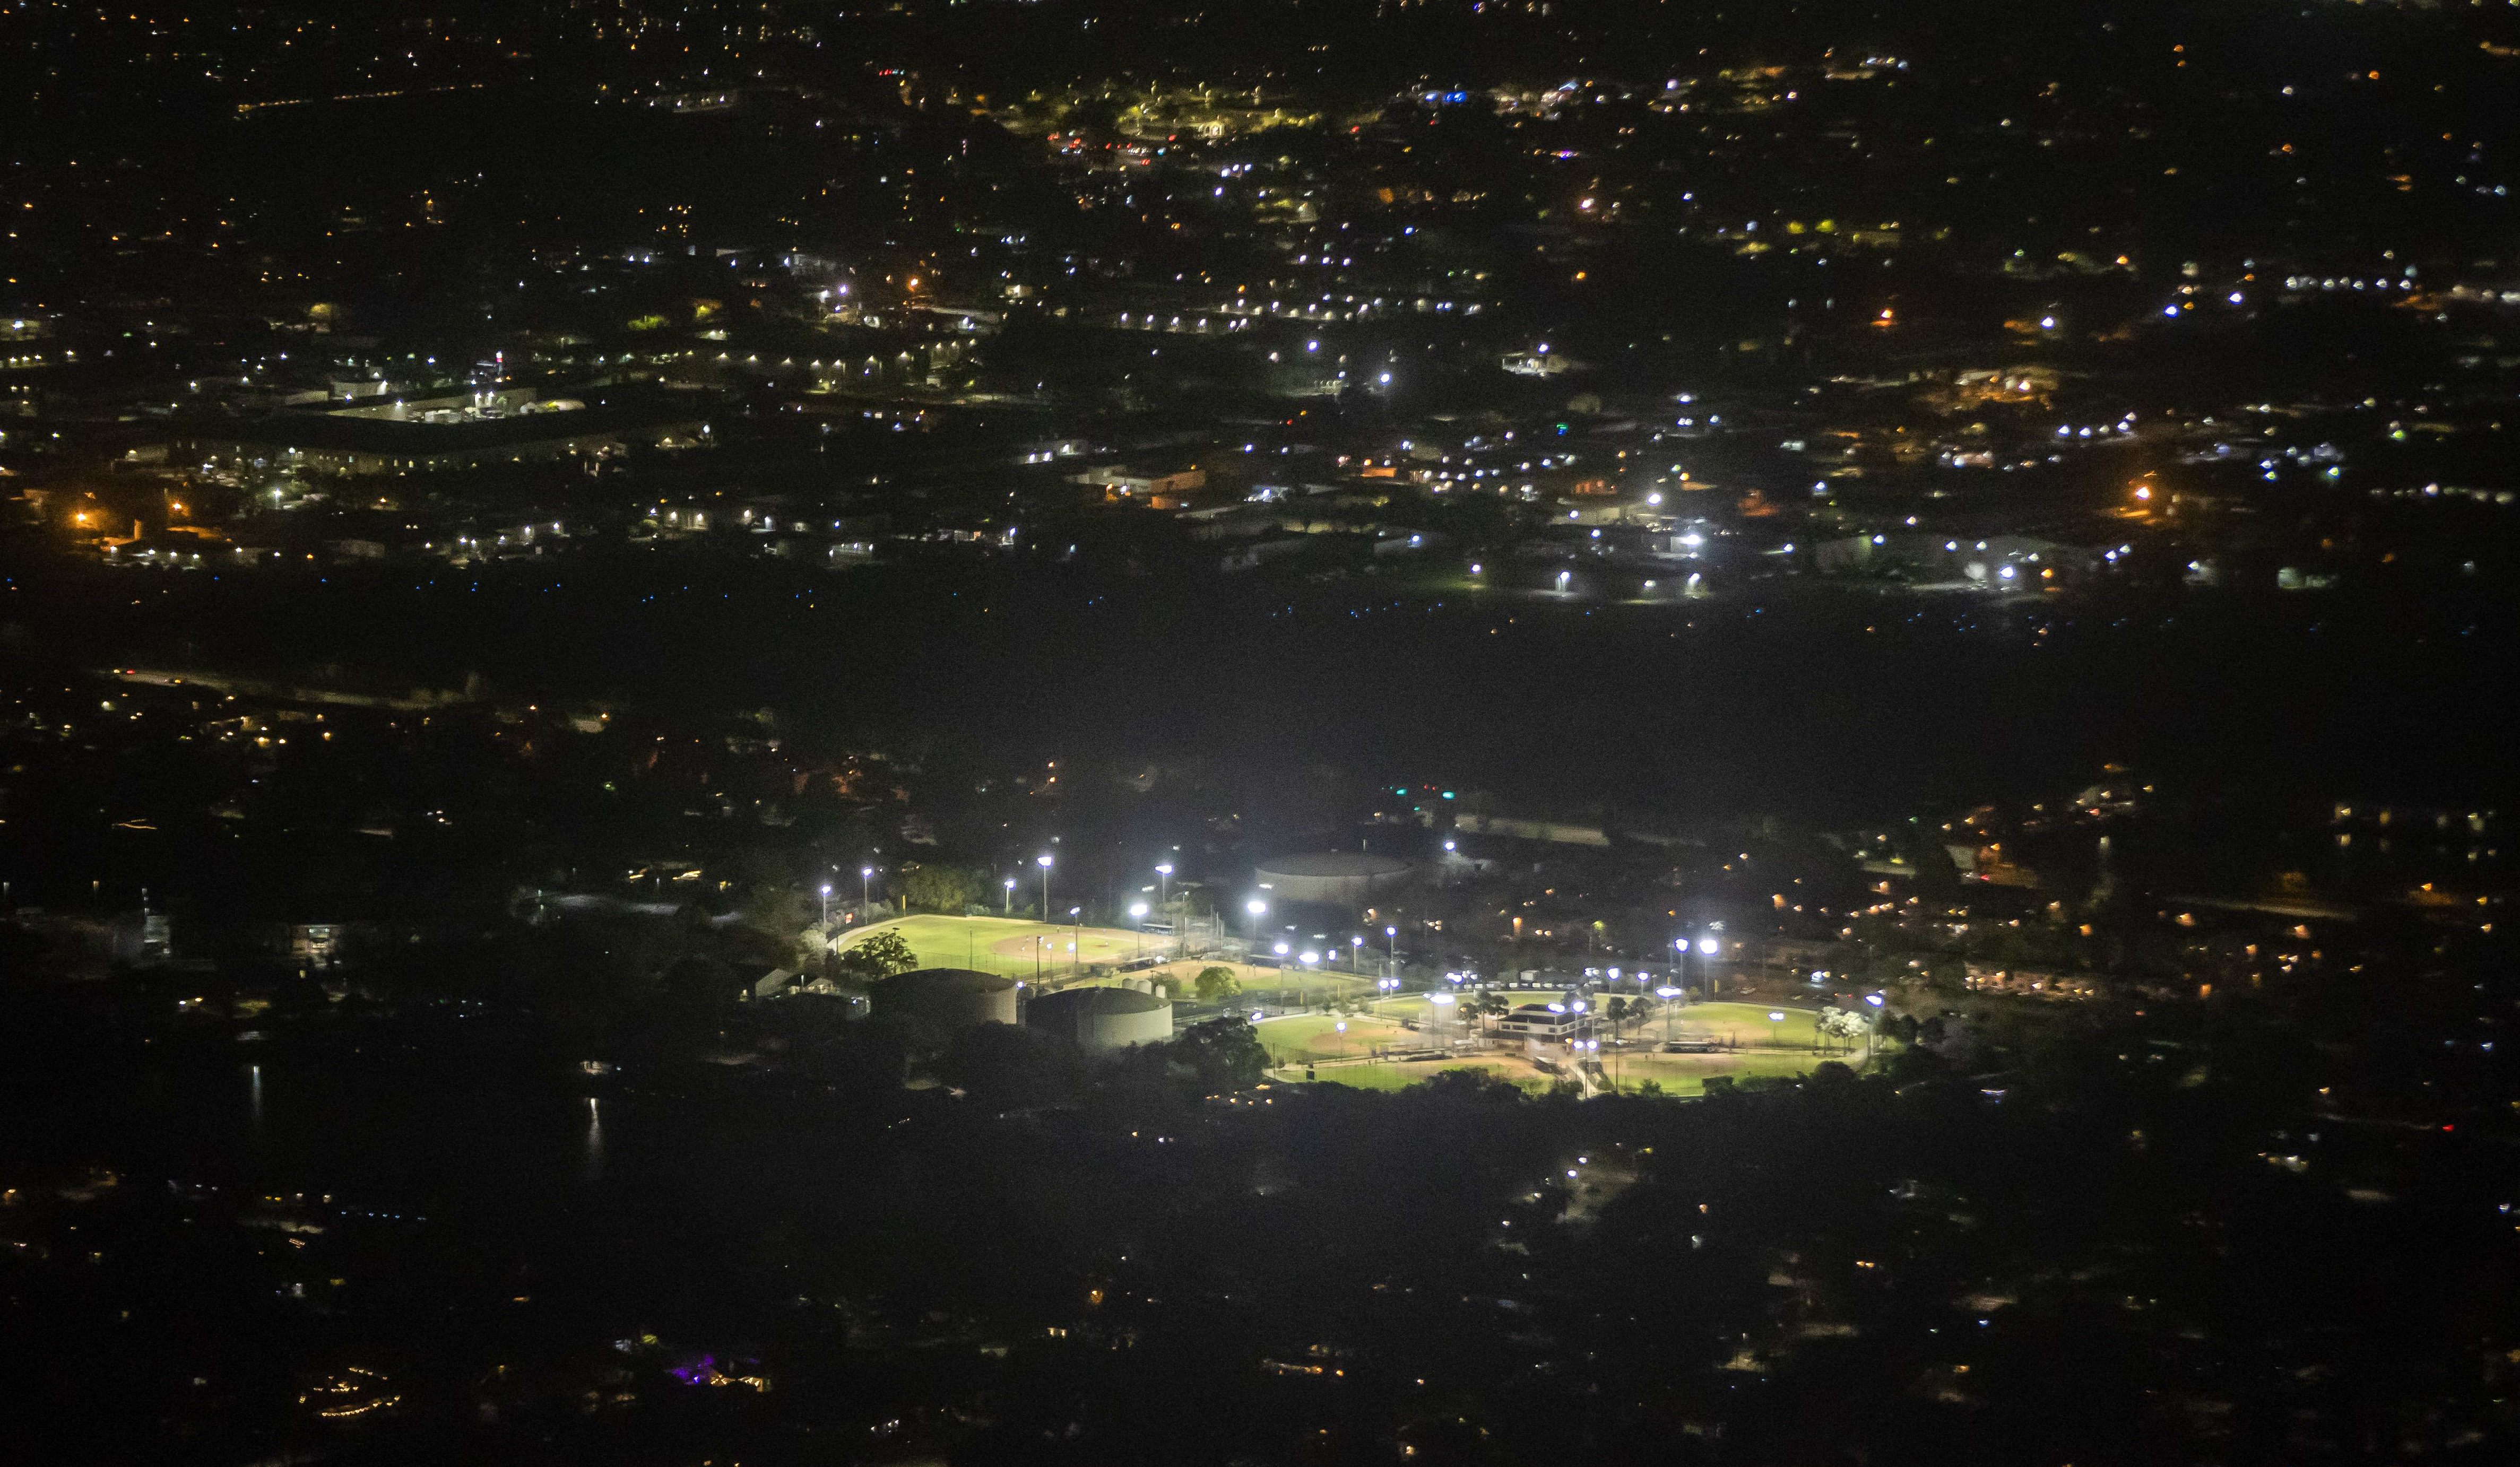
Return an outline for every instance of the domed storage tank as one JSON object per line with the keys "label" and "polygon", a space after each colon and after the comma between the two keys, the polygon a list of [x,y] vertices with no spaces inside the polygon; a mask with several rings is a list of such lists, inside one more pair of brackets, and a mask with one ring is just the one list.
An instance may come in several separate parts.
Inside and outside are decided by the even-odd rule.
{"label": "domed storage tank", "polygon": [[1032,1000],[1025,1019],[1026,1025],[1065,1036],[1087,1050],[1106,1050],[1136,1045],[1170,1041],[1173,1033],[1172,1003],[1167,1000],[1127,987],[1074,988],[1045,995]]}
{"label": "domed storage tank", "polygon": [[1273,902],[1303,902],[1357,906],[1407,879],[1411,864],[1397,858],[1362,852],[1329,852],[1288,856],[1260,865],[1255,873],[1256,884],[1268,891]]}
{"label": "domed storage tank", "polygon": [[1011,978],[969,969],[928,968],[900,974],[875,983],[870,996],[876,1015],[899,1015],[922,1020],[948,1028],[964,1028],[986,1022],[1017,1023],[1016,982]]}

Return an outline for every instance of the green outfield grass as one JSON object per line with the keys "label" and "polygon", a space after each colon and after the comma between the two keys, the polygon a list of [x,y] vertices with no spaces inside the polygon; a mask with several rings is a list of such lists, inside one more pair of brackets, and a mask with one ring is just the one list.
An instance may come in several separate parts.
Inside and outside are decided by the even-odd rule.
{"label": "green outfield grass", "polygon": [[[1396,1021],[1363,1015],[1342,1019],[1328,1015],[1310,1014],[1265,1021],[1257,1027],[1259,1038],[1279,1065],[1298,1065],[1365,1054],[1376,1047],[1409,1046],[1418,1043],[1418,1037],[1403,1029]],[[1349,1027],[1343,1036],[1335,1027],[1343,1021]]]}
{"label": "green outfield grass", "polygon": [[[1685,1005],[1667,1017],[1660,1011],[1646,1021],[1619,1026],[1621,1036],[1641,1041],[1666,1038],[1727,1041],[1748,1047],[1783,1047],[1809,1050],[1820,1043],[1816,1009],[1722,1001]],[[1377,1011],[1425,1023],[1432,1008],[1421,996],[1412,995],[1375,1005]],[[1512,1004],[1558,1001],[1563,990],[1499,990],[1500,995]],[[1834,1054],[1839,1042],[1831,1041],[1828,1046]]]}
{"label": "green outfield grass", "polygon": [[[1702,1095],[1708,1078],[1799,1077],[1832,1056],[1783,1050],[1746,1050],[1732,1054],[1661,1055],[1622,1054],[1606,1066],[1600,1084],[1631,1091],[1649,1079],[1660,1086],[1664,1093],[1677,1096]],[[1478,1068],[1533,1090],[1544,1089],[1558,1078],[1536,1069],[1519,1058],[1500,1054],[1395,1063],[1322,1063],[1314,1072],[1320,1081],[1368,1089],[1395,1090],[1427,1081],[1448,1068]],[[1862,1054],[1842,1057],[1857,1068],[1863,1067]]]}
{"label": "green outfield grass", "polygon": [[1744,1050],[1729,1054],[1646,1055],[1632,1053],[1620,1054],[1610,1072],[1621,1089],[1631,1089],[1650,1079],[1658,1083],[1666,1093],[1684,1095],[1702,1094],[1704,1080],[1720,1075],[1736,1079],[1803,1076],[1822,1063],[1834,1058],[1860,1069],[1865,1062],[1861,1050],[1849,1055],[1784,1050]]}
{"label": "green outfield grass", "polygon": [[1345,974],[1227,964],[1235,967],[1248,999],[1276,1006],[1282,996],[1291,996],[1293,1004],[1300,1006],[1319,1002],[1333,997],[1355,997],[1372,992],[1372,980]]}
{"label": "green outfield grass", "polygon": [[878,932],[893,931],[903,935],[923,967],[957,967],[1029,978],[1038,970],[1048,977],[1063,977],[1081,965],[1124,962],[1146,953],[1161,952],[1152,936],[1142,939],[1135,932],[1088,926],[1079,934],[1076,929],[1021,919],[918,914],[877,923],[849,932],[841,942],[844,950]]}
{"label": "green outfield grass", "polygon": [[[1685,1007],[1673,1016],[1668,1032],[1675,1038],[1728,1041],[1741,1047],[1717,1054],[1662,1054],[1655,1049],[1667,1031],[1662,1017],[1625,1029],[1635,1047],[1604,1054],[1603,1082],[1628,1090],[1650,1079],[1670,1095],[1698,1095],[1709,1078],[1797,1077],[1833,1058],[1861,1069],[1867,1058],[1860,1045],[1850,1051],[1833,1042],[1821,1046],[1815,1010],[1721,1001]],[[1377,1004],[1375,1019],[1353,1018],[1342,1047],[1328,1016],[1310,1016],[1263,1024],[1261,1037],[1284,1068],[1316,1065],[1320,1080],[1371,1089],[1398,1089],[1426,1080],[1448,1068],[1476,1067],[1533,1089],[1544,1089],[1557,1078],[1533,1066],[1519,1051],[1508,1049],[1423,1061],[1365,1063],[1342,1062],[1376,1046],[1408,1047],[1419,1039],[1396,1022],[1405,1016],[1423,1022],[1431,1007],[1416,995]],[[1536,991],[1528,995],[1508,994],[1517,1002],[1544,997]]]}
{"label": "green outfield grass", "polygon": [[1418,1062],[1403,1064],[1339,1065],[1318,1073],[1322,1083],[1333,1083],[1358,1089],[1375,1090],[1397,1090],[1431,1080],[1441,1072],[1453,1069],[1477,1069],[1535,1092],[1545,1089],[1552,1079],[1522,1065],[1487,1059],[1449,1059],[1438,1062]]}
{"label": "green outfield grass", "polygon": [[[1729,1039],[1744,1045],[1778,1045],[1809,1049],[1820,1043],[1815,1009],[1719,1001],[1686,1005],[1673,1016],[1672,1033],[1683,1039]],[[1659,1014],[1641,1026],[1629,1026],[1627,1032],[1634,1037],[1659,1039],[1665,1034],[1665,1019]],[[1782,1014],[1782,1020],[1771,1020],[1770,1014]]]}
{"label": "green outfield grass", "polygon": [[[922,967],[969,968],[1028,980],[1038,971],[1047,982],[1063,984],[1080,976],[1080,969],[1098,963],[1116,964],[1166,951],[1158,938],[1122,929],[1084,927],[1080,942],[1075,929],[1024,919],[913,914],[852,930],[842,940],[843,951],[881,931],[898,932],[909,943]],[[1174,998],[1187,998],[1190,980],[1206,965],[1232,967],[1250,1000],[1275,1005],[1284,993],[1300,1005],[1371,989],[1372,979],[1323,972],[1286,971],[1192,958],[1160,966],[1140,975],[1174,984]]]}

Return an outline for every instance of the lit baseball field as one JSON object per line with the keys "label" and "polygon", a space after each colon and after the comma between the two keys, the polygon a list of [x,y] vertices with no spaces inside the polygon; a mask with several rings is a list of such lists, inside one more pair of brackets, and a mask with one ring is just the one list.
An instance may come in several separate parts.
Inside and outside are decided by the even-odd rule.
{"label": "lit baseball field", "polygon": [[[1687,1006],[1673,1016],[1672,1038],[1733,1044],[1739,1048],[1714,1053],[1663,1054],[1657,1048],[1667,1030],[1661,1016],[1624,1029],[1637,1047],[1603,1053],[1603,1082],[1628,1089],[1650,1079],[1670,1094],[1700,1094],[1707,1078],[1799,1077],[1829,1058],[1862,1068],[1865,1050],[1820,1045],[1813,1010],[1720,1002]],[[1502,1048],[1473,1047],[1433,1059],[1394,1061],[1371,1058],[1375,1050],[1405,1050],[1430,1046],[1434,1038],[1426,1027],[1432,1008],[1414,996],[1375,1005],[1373,1011],[1340,1020],[1320,1014],[1266,1021],[1258,1031],[1282,1078],[1300,1078],[1307,1065],[1321,1081],[1375,1089],[1397,1089],[1424,1081],[1448,1068],[1477,1068],[1531,1089],[1543,1089],[1557,1077],[1533,1065],[1518,1045]],[[1508,994],[1514,1001],[1536,1001],[1542,995]],[[1451,1031],[1475,1034],[1475,1024]]]}
{"label": "lit baseball field", "polygon": [[1101,963],[1118,963],[1161,952],[1160,939],[1124,930],[1088,926],[1082,928],[997,917],[959,917],[922,914],[875,923],[847,934],[841,944],[843,951],[879,932],[898,932],[909,944],[923,967],[956,967],[1028,978],[1037,968],[1046,975],[1064,975],[1071,969]]}
{"label": "lit baseball field", "polygon": [[[1093,964],[1118,964],[1142,956],[1158,956],[1166,953],[1165,938],[1126,930],[1087,926],[1081,930],[1021,919],[918,914],[877,923],[849,932],[840,943],[844,951],[878,932],[899,932],[910,945],[922,967],[968,968],[1030,980],[1037,971],[1045,980],[1066,981]],[[1251,998],[1275,1002],[1282,993],[1304,1003],[1369,988],[1372,979],[1325,972],[1288,972],[1227,962]],[[1210,961],[1192,959],[1147,972],[1148,976],[1184,984]]]}

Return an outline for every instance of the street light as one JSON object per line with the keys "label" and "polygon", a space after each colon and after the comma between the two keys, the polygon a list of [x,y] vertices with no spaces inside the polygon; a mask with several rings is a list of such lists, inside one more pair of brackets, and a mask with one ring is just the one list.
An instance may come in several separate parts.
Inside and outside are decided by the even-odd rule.
{"label": "street light", "polygon": [[1041,869],[1043,893],[1042,900],[1042,918],[1046,921],[1050,913],[1050,874],[1053,864],[1053,856],[1047,852],[1037,857],[1037,864]]}
{"label": "street light", "polygon": [[823,925],[828,927],[829,921],[829,905],[832,889],[831,884],[827,882],[820,887],[821,905],[821,920]]}
{"label": "street light", "polygon": [[1398,966],[1396,944],[1396,925],[1386,926],[1386,959],[1396,973]]}
{"label": "street light", "polygon": [[873,872],[872,866],[862,867],[862,888],[861,920],[865,920],[871,904],[871,880]]}
{"label": "street light", "polygon": [[1351,966],[1352,970],[1361,972],[1361,952],[1364,940],[1361,935],[1352,937]]}

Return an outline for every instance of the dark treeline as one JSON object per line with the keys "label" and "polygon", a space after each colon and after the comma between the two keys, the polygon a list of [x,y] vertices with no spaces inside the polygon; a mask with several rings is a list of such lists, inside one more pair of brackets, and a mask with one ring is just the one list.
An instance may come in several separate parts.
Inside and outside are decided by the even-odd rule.
{"label": "dark treeline", "polygon": [[[56,1262],[19,1274],[5,1362],[90,1453],[204,1463],[321,1448],[334,1460],[884,1461],[1030,1462],[1426,1461],[2352,1461],[2413,1449],[2474,1456],[2509,1433],[2508,1144],[2493,1128],[2389,1126],[2319,1113],[2353,1064],[2274,1031],[2247,1006],[2146,1016],[2125,1009],[1983,1032],[1946,1056],[1919,1046],[1865,1079],[1839,1070],[1697,1102],[1530,1098],[1465,1072],[1394,1096],[1318,1088],[1242,1089],[1233,1046],[1096,1065],[1016,1032],[965,1056],[997,1091],[900,1090],[899,1048],[799,1030],[782,1072],[739,1081],[669,1063],[590,1102],[568,1082],[522,1082],[537,1027],[509,1010],[381,1030],[311,1028],[262,1057],[248,1101],[233,1061],[159,1030],[165,1047],[84,1072],[123,1077],[124,1098],[63,1116],[42,1079],[88,1037],[54,1028],[49,1060],[11,1045],[12,1173],[59,1183],[13,1193],[12,1234]],[[383,1372],[399,1401],[373,1427],[332,1429],[289,1405],[312,1378],[349,1365]],[[686,1385],[711,1371],[771,1387]],[[116,1180],[69,1165],[104,1156]]]}

